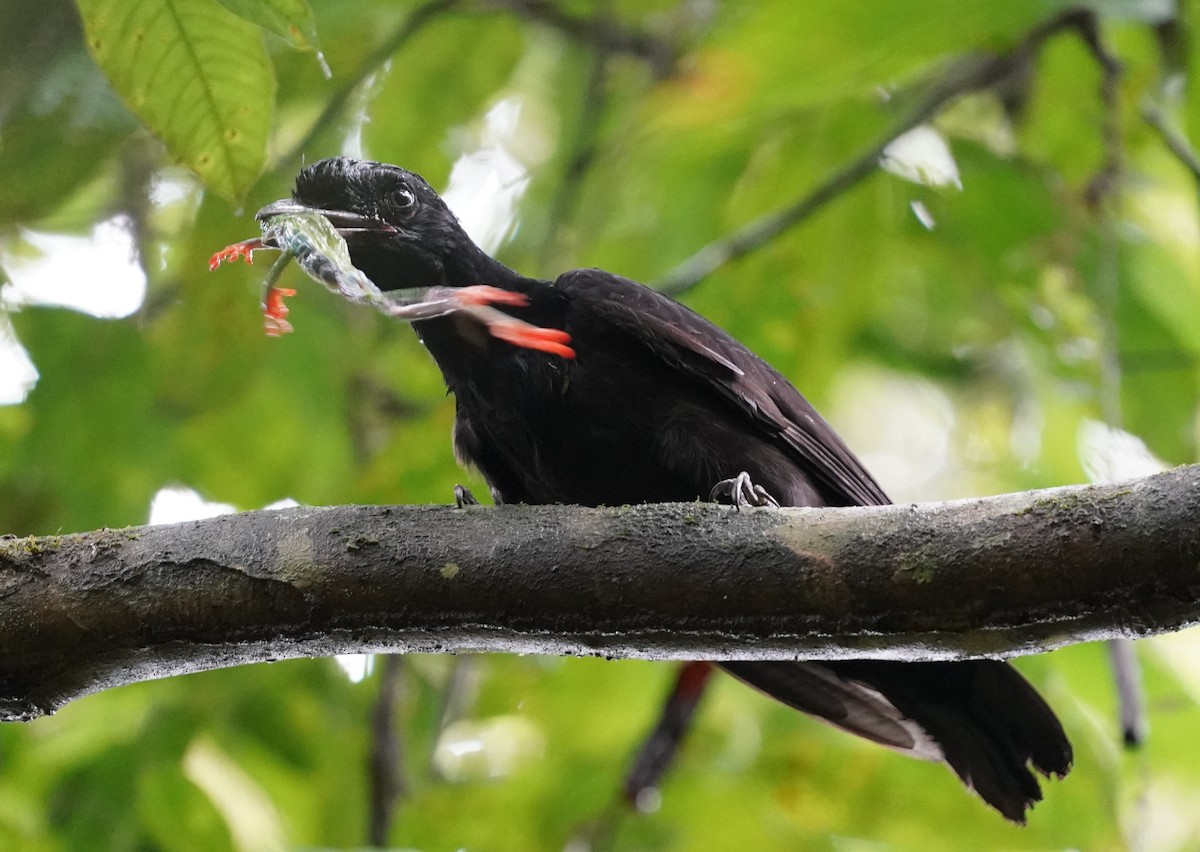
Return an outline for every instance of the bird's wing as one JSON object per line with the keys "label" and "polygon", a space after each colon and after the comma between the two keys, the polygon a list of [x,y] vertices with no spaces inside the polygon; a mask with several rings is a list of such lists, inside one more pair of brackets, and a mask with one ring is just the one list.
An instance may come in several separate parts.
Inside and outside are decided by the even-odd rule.
{"label": "bird's wing", "polygon": [[817,483],[832,505],[881,505],[891,502],[876,481],[802,395],[773,368],[724,331],[685,306],[634,281],[592,268],[567,272],[554,283],[579,308],[570,315],[589,322],[603,321],[652,349],[661,359],[713,388],[746,412],[749,422],[770,433]]}
{"label": "bird's wing", "polygon": [[[739,661],[721,663],[724,669],[782,702],[857,735],[913,756],[946,762],[970,788],[1011,820],[1023,822],[1025,810],[1042,796],[1033,770],[1061,776],[1070,769],[1072,749],[1052,711],[1014,668],[997,661],[914,663],[887,661],[838,660],[829,662]],[[634,282],[595,270],[576,270],[554,282],[579,309],[567,311],[567,332],[573,323],[605,323],[605,328],[588,327],[587,334],[614,330],[649,348],[663,361],[714,390],[747,414],[747,427],[770,435],[818,485],[829,504],[876,505],[889,502],[884,492],[826,422],[786,380],[737,341],[689,309]]]}

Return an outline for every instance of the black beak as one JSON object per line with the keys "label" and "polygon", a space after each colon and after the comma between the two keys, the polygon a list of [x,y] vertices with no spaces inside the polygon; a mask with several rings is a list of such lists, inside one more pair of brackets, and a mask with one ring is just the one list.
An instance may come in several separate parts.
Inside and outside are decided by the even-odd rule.
{"label": "black beak", "polygon": [[266,221],[280,215],[302,213],[316,213],[325,217],[342,236],[359,233],[396,233],[399,229],[380,219],[347,211],[332,210],[311,207],[291,199],[281,199],[264,207],[257,212],[256,217],[258,221]]}

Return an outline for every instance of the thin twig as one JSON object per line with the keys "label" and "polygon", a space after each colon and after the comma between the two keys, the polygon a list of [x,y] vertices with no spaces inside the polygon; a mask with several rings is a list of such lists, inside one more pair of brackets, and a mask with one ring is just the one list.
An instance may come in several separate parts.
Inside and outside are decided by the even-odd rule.
{"label": "thin twig", "polygon": [[1103,109],[1101,129],[1101,136],[1104,152],[1104,161],[1099,171],[1089,184],[1086,195],[1087,200],[1092,209],[1100,210],[1108,200],[1114,197],[1123,171],[1123,149],[1120,117],[1119,86],[1123,65],[1105,45],[1101,37],[1098,18],[1094,12],[1088,11],[1082,15],[1076,28],[1082,40],[1101,69],[1100,98]]}
{"label": "thin twig", "polygon": [[298,162],[317,136],[339,119],[358,88],[376,72],[429,23],[445,13],[456,11],[470,12],[505,11],[557,30],[570,37],[584,42],[610,53],[625,53],[647,61],[657,78],[669,76],[679,52],[676,47],[665,40],[621,26],[606,17],[579,17],[568,14],[545,0],[481,0],[480,5],[469,5],[460,0],[429,0],[413,10],[395,32],[375,49],[331,96],[319,116],[302,139],[286,154],[277,159],[276,167],[284,167]]}
{"label": "thin twig", "polygon": [[558,243],[564,224],[573,221],[584,178],[596,159],[599,149],[598,132],[607,104],[608,67],[612,52],[602,47],[598,47],[593,51],[580,103],[578,121],[573,141],[573,150],[566,164],[562,178],[551,203],[545,238],[542,248],[542,261],[547,261]]}
{"label": "thin twig", "polygon": [[[589,40],[591,59],[581,98],[576,129],[571,142],[572,151],[567,158],[562,177],[551,204],[541,254],[542,266],[546,267],[559,244],[567,223],[573,221],[585,177],[597,159],[601,149],[599,137],[600,128],[610,100],[609,85],[612,62],[623,44],[656,44],[655,53],[648,59],[659,80],[671,73],[675,60],[682,51],[681,45],[688,43],[707,25],[711,16],[687,0],[683,0],[675,9],[674,24],[668,34],[658,40],[632,32],[619,39],[607,38]],[[624,32],[612,13],[610,3],[597,4],[588,28],[573,26],[564,31],[580,33],[596,30],[609,33]],[[520,2],[516,5],[523,11],[529,8],[529,3]]]}
{"label": "thin twig", "polygon": [[1109,640],[1108,645],[1118,697],[1121,733],[1125,746],[1136,747],[1143,743],[1149,730],[1146,717],[1140,665],[1133,639]]}
{"label": "thin twig", "polygon": [[1162,107],[1148,98],[1142,104],[1141,113],[1145,122],[1158,132],[1161,139],[1168,149],[1189,171],[1196,182],[1198,192],[1200,192],[1200,155],[1184,134],[1173,122]]}
{"label": "thin twig", "polygon": [[379,691],[372,717],[372,748],[369,767],[370,806],[369,823],[369,844],[378,847],[387,846],[397,804],[406,791],[403,769],[403,744],[397,729],[397,705],[401,698],[404,669],[404,657],[396,654],[381,655]]}
{"label": "thin twig", "polygon": [[934,117],[948,104],[962,95],[991,86],[1004,79],[1052,36],[1064,30],[1075,30],[1085,35],[1095,16],[1088,10],[1072,9],[1055,16],[1031,30],[1016,46],[1000,56],[970,56],[955,62],[952,68],[928,89],[911,110],[868,149],[789,206],[760,218],[711,243],[678,265],[653,286],[666,293],[675,296],[690,289],[717,269],[765,245],[810,216],[823,206],[874,172],[884,149],[897,137]]}
{"label": "thin twig", "polygon": [[[1098,171],[1088,184],[1085,195],[1089,207],[1097,217],[1101,240],[1098,265],[1092,288],[1101,324],[1101,343],[1099,401],[1103,419],[1110,427],[1121,428],[1121,370],[1117,321],[1116,317],[1119,292],[1119,241],[1115,226],[1117,195],[1123,169],[1124,158],[1118,93],[1121,71],[1121,64],[1102,42],[1095,14],[1089,11],[1081,16],[1076,30],[1101,68],[1099,95],[1102,107],[1101,135],[1105,157]],[[1115,655],[1114,659],[1128,659],[1130,655]]]}
{"label": "thin twig", "polygon": [[526,19],[551,27],[574,39],[587,43],[606,53],[623,53],[646,61],[657,77],[663,78],[671,73],[678,55],[676,46],[660,38],[622,26],[607,15],[584,17],[571,15],[547,0],[484,0],[486,6],[506,10]]}
{"label": "thin twig", "polygon": [[406,43],[437,17],[460,6],[460,0],[429,0],[409,14],[395,32],[366,57],[359,66],[331,96],[319,116],[299,143],[277,161],[276,167],[283,167],[298,162],[317,136],[341,117],[343,111],[360,85],[380,69]]}
{"label": "thin twig", "polygon": [[[1121,372],[1117,315],[1120,281],[1119,239],[1115,223],[1119,189],[1124,169],[1124,157],[1119,95],[1121,63],[1103,42],[1096,13],[1090,12],[1080,18],[1077,32],[1101,69],[1099,95],[1102,107],[1101,137],[1104,151],[1103,164],[1088,185],[1085,195],[1088,206],[1097,214],[1101,240],[1099,263],[1093,284],[1094,295],[1101,324],[1099,398],[1103,419],[1110,427],[1121,428],[1123,420],[1121,409]],[[1130,747],[1141,745],[1147,729],[1141,683],[1141,666],[1131,639],[1119,638],[1107,642],[1118,706],[1118,719],[1123,741]]]}
{"label": "thin twig", "polygon": [[437,733],[432,739],[426,761],[429,773],[435,777],[442,777],[436,762],[437,748],[442,735],[450,725],[468,715],[476,700],[481,678],[480,658],[473,654],[464,654],[453,657],[445,682],[442,687],[438,714]]}

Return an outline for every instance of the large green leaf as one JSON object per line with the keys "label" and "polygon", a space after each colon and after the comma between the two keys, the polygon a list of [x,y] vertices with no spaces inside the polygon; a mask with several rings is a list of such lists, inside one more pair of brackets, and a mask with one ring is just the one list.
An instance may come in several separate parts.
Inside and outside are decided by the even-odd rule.
{"label": "large green leaf", "polygon": [[162,138],[173,155],[198,174],[208,187],[232,201],[239,201],[264,167],[276,82],[258,28],[236,16],[214,0],[78,0],[88,47],[128,106],[146,126]]}
{"label": "large green leaf", "polygon": [[221,4],[235,14],[280,36],[299,49],[319,52],[316,24],[312,9],[305,0],[218,0]]}

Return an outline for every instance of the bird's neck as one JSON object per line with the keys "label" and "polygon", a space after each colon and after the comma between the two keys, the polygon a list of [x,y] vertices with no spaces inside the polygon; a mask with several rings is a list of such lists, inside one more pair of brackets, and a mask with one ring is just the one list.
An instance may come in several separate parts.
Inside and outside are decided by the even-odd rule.
{"label": "bird's neck", "polygon": [[365,242],[350,246],[353,263],[382,289],[390,291],[436,287],[462,287],[484,284],[519,292],[528,292],[528,280],[493,258],[475,245],[465,234],[461,234],[453,249],[448,251],[443,248],[436,253],[429,252],[421,245],[398,244],[382,245]]}
{"label": "bird's neck", "polygon": [[526,292],[528,288],[528,279],[496,260],[471,242],[462,251],[453,255],[453,260],[444,266],[442,271],[444,286],[463,287],[484,284],[518,292]]}
{"label": "bird's neck", "polygon": [[[478,320],[457,314],[413,322],[413,327],[441,370],[448,387],[459,399],[459,404],[464,405],[464,394],[470,399],[493,392],[491,377],[496,370],[527,377],[530,367],[515,368],[510,364],[513,358],[522,359],[528,351],[511,345],[498,343]],[[561,327],[561,301],[550,282],[526,277],[502,264],[474,245],[447,255],[448,261],[439,269],[442,286],[459,287],[486,285],[529,297],[529,306],[516,308],[500,304],[495,307],[500,311],[513,314],[536,325]],[[549,364],[550,358],[532,359]]]}

